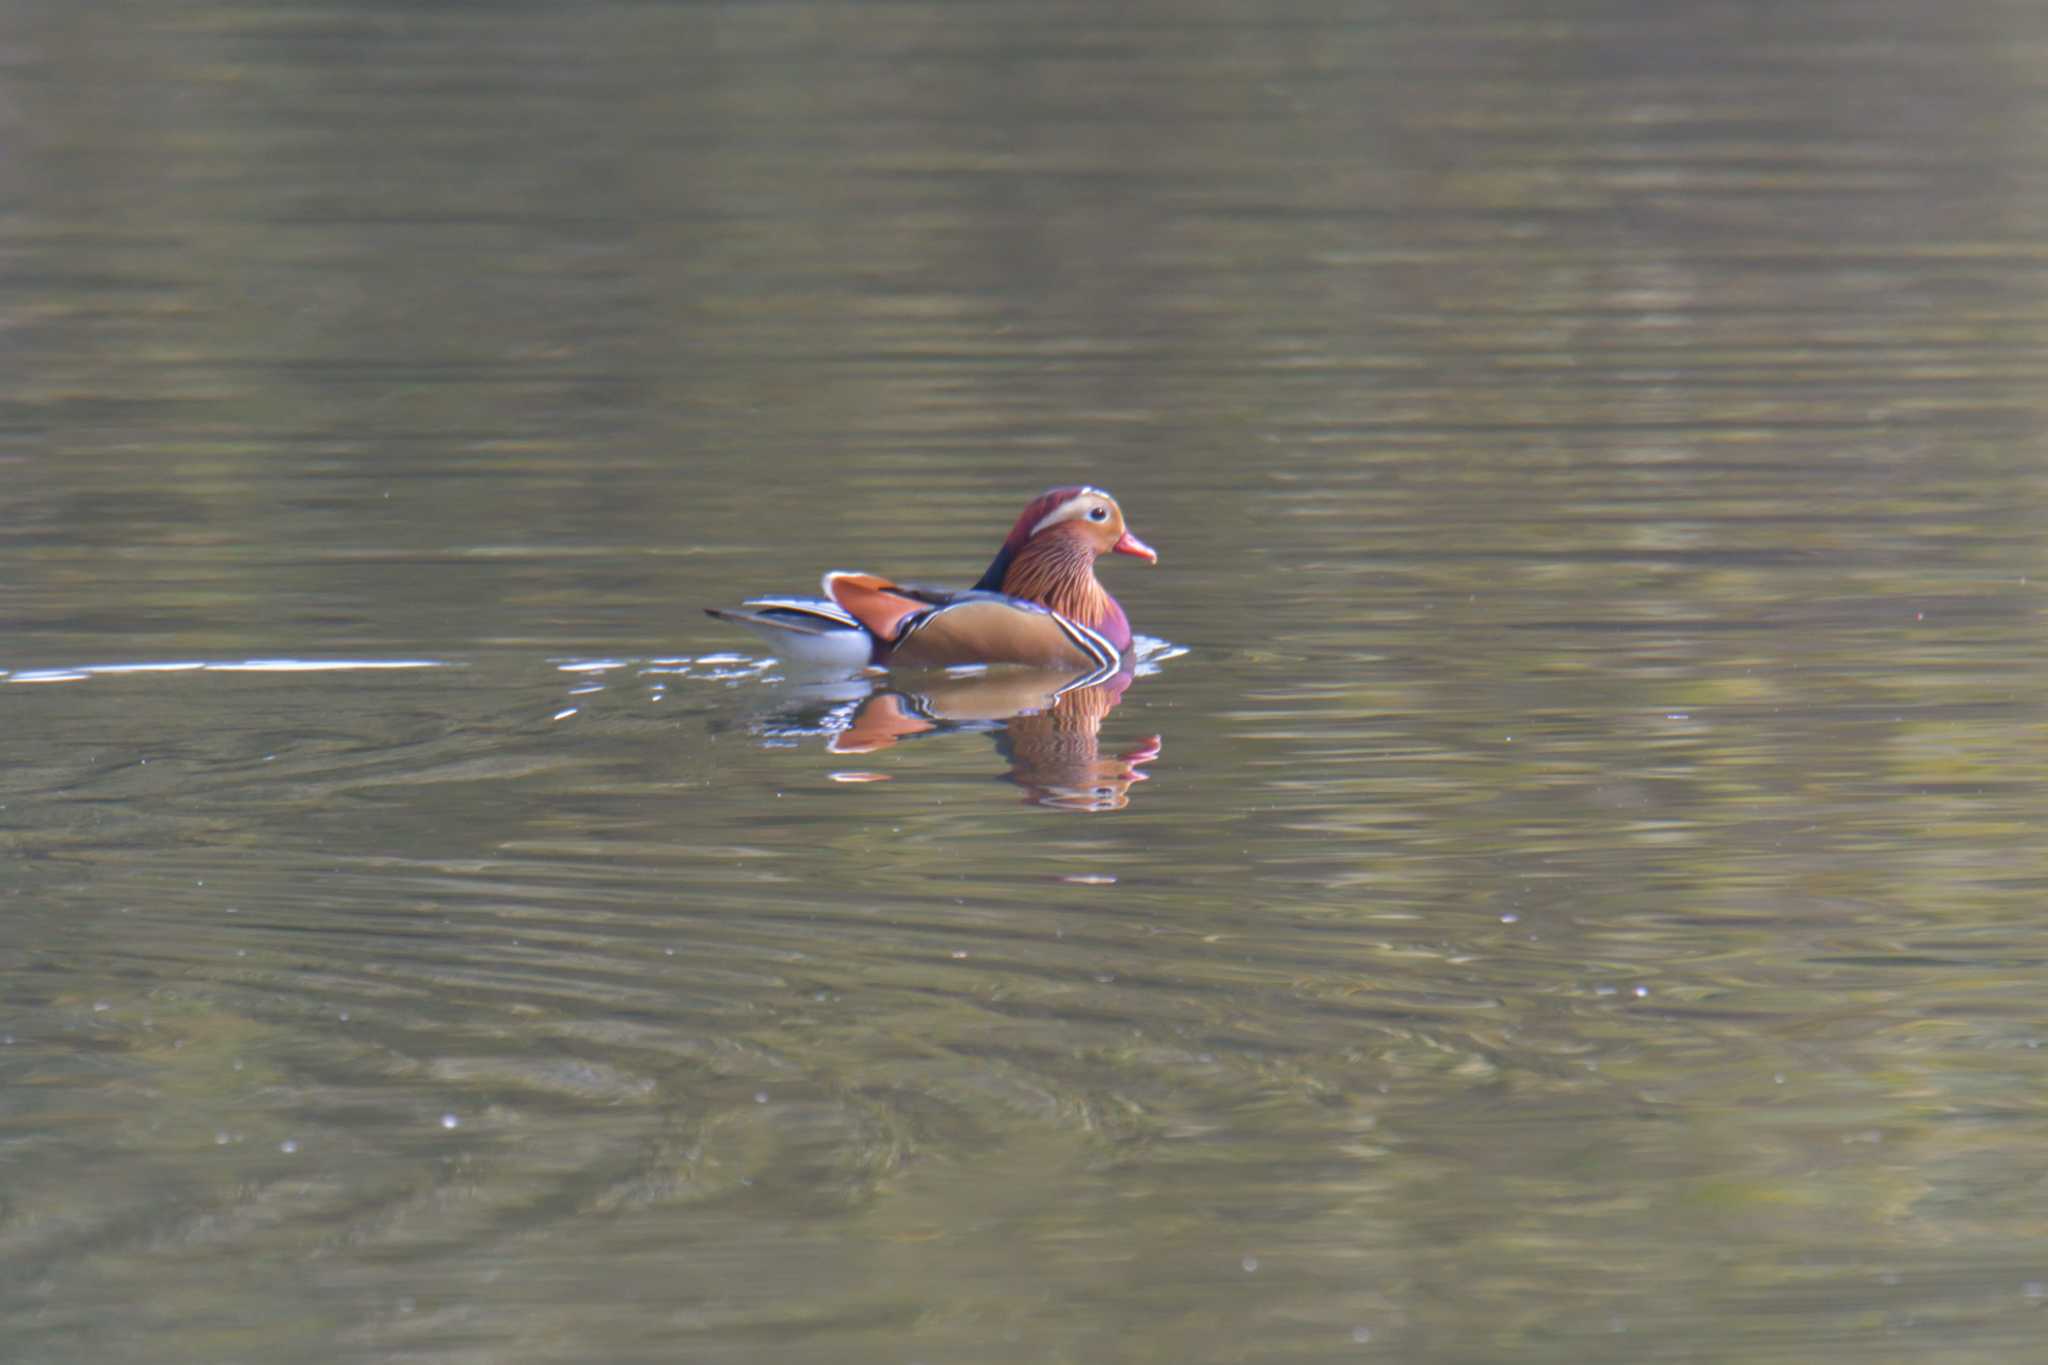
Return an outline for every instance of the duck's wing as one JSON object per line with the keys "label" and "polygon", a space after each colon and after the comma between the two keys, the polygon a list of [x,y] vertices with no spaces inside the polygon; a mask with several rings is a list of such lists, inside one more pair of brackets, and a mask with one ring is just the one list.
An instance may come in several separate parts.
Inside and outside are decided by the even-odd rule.
{"label": "duck's wing", "polygon": [[835,602],[883,643],[877,660],[895,666],[918,667],[970,664],[1021,664],[1042,668],[1092,671],[1118,664],[1119,652],[1102,634],[1044,606],[998,593],[971,591],[956,592],[898,584],[869,574],[835,573],[826,575],[825,589]]}

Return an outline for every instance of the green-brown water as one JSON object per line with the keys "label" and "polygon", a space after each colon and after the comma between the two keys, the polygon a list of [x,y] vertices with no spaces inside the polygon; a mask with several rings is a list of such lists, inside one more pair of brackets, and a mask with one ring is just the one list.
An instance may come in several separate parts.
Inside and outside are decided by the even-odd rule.
{"label": "green-brown water", "polygon": [[[1430,5],[10,5],[0,23],[0,1141],[0,1359],[31,1365],[150,1362],[1944,1361],[2040,1359],[2048,1299],[2044,550],[2048,11],[2020,4]],[[1057,734],[954,697],[955,727],[865,744],[911,701],[791,679],[697,610],[848,567],[965,583],[1032,493],[1078,479],[1109,486],[1163,562],[1103,569],[1159,657],[1110,710]]]}

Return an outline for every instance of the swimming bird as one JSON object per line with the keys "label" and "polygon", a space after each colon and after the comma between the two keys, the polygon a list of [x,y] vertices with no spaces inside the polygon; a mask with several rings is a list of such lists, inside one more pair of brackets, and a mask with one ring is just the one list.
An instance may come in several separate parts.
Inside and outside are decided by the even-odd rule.
{"label": "swimming bird", "polygon": [[825,598],[765,597],[751,599],[740,609],[706,608],[708,615],[747,627],[771,643],[781,657],[816,667],[933,667],[982,663],[1113,671],[1132,647],[1129,617],[1094,575],[1095,560],[1105,553],[1124,554],[1156,564],[1157,552],[1127,529],[1120,506],[1107,492],[1089,485],[1055,487],[1027,505],[981,578],[969,589],[953,590],[901,584],[867,572],[831,571],[822,578]]}

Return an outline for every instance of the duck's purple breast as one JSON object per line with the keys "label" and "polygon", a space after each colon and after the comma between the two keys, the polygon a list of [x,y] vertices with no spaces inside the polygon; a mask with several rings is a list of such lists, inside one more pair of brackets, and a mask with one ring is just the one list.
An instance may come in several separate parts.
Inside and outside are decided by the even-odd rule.
{"label": "duck's purple breast", "polygon": [[1133,634],[1127,615],[1113,596],[1105,592],[1104,596],[1107,606],[1107,614],[1100,622],[1087,622],[1121,652],[1128,652],[1132,644]]}

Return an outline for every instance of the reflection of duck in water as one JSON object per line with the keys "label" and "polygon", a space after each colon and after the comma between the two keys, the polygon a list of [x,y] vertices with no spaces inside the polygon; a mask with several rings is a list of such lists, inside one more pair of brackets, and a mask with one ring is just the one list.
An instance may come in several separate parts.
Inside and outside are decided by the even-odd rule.
{"label": "reflection of duck in water", "polygon": [[1021,714],[1010,720],[997,746],[1011,764],[1010,777],[1038,804],[1079,811],[1119,810],[1128,804],[1130,786],[1147,779],[1140,767],[1161,755],[1161,737],[1154,735],[1120,754],[1101,754],[1098,734],[1103,718],[1119,703],[1132,675],[1127,672],[1105,682],[1066,693],[1052,707],[1034,714]]}
{"label": "reflection of duck in water", "polygon": [[1161,754],[1161,739],[1154,735],[1119,756],[1101,753],[1098,733],[1104,717],[1118,705],[1133,676],[1129,671],[1075,675],[1037,670],[1006,669],[968,677],[940,676],[918,681],[915,687],[880,691],[863,700],[849,725],[833,737],[829,748],[839,754],[875,752],[910,736],[945,728],[988,728],[998,722],[997,746],[1011,766],[1007,776],[1039,804],[1081,811],[1116,810],[1127,806],[1129,788],[1147,777],[1139,768]]}
{"label": "reflection of duck in water", "polygon": [[828,599],[754,598],[742,610],[706,609],[710,615],[748,627],[769,641],[783,658],[812,666],[853,669],[872,665],[915,668],[998,663],[1092,673],[1117,666],[1131,649],[1132,633],[1126,613],[1095,577],[1094,562],[1104,553],[1126,554],[1156,563],[1157,553],[1126,529],[1120,507],[1108,493],[1088,485],[1053,489],[1027,505],[981,579],[967,591],[900,585],[875,575],[836,571],[823,578]]}

